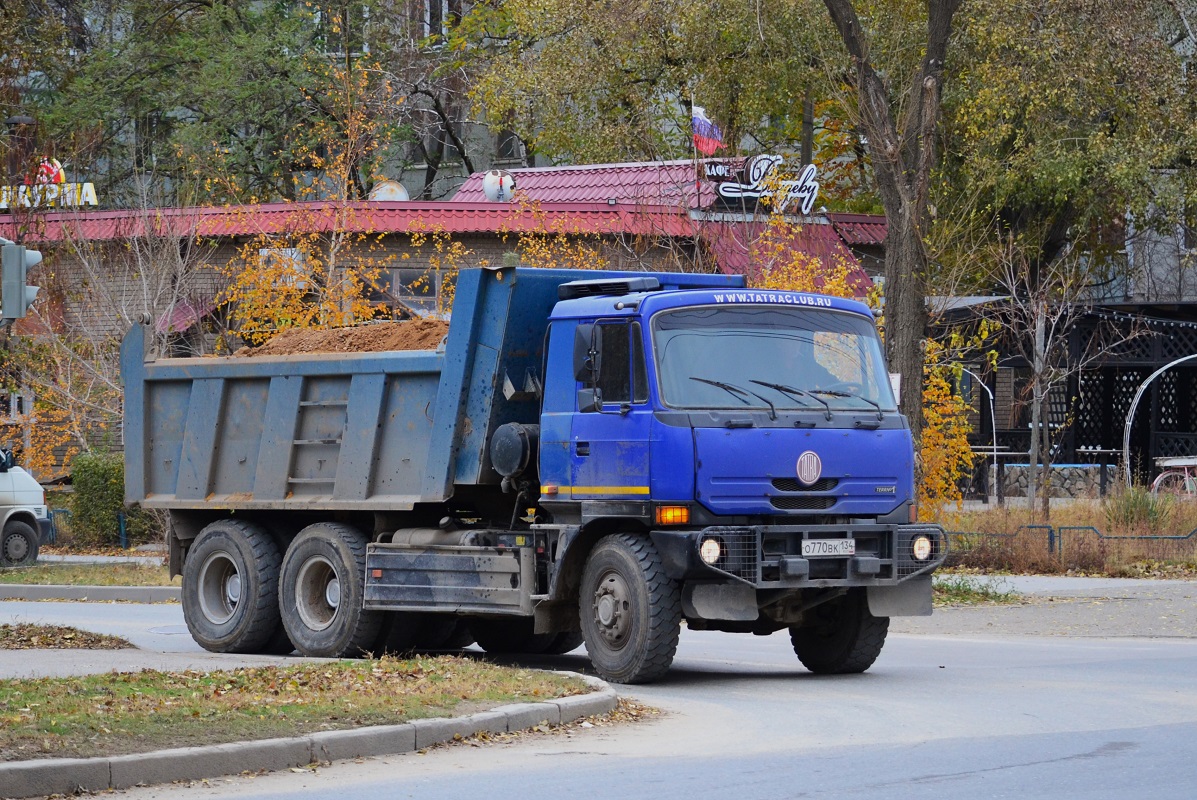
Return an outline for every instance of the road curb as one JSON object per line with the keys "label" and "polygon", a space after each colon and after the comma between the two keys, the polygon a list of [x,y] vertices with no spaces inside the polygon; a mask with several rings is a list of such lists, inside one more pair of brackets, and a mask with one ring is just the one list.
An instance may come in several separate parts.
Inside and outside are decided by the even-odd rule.
{"label": "road curb", "polygon": [[512,704],[465,717],[418,720],[406,724],[321,732],[301,737],[243,742],[89,759],[46,759],[0,765],[0,796],[11,799],[113,789],[216,777],[250,771],[275,771],[344,759],[401,754],[480,733],[505,733],[526,730],[545,723],[565,723],[614,710],[619,696],[604,682],[594,677],[567,672],[558,674],[580,678],[597,691],[534,704]]}
{"label": "road curb", "polygon": [[181,602],[181,588],[176,586],[151,586],[145,587],[13,584],[0,584],[0,600],[69,600],[116,601],[144,603]]}

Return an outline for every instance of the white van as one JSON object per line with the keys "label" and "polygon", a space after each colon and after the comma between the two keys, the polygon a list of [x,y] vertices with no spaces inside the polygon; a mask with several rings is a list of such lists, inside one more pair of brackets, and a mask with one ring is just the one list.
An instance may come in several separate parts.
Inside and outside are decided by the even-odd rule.
{"label": "white van", "polygon": [[0,568],[28,566],[36,561],[41,541],[50,534],[51,524],[43,488],[28,472],[15,465],[11,451],[0,449],[0,517],[3,521],[0,536]]}

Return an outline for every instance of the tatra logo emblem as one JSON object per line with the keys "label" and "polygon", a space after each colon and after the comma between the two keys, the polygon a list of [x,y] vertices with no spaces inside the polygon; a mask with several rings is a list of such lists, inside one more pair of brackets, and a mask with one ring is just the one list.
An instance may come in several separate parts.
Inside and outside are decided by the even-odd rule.
{"label": "tatra logo emblem", "polygon": [[806,486],[812,485],[820,478],[822,470],[821,458],[813,451],[807,451],[802,453],[797,462],[796,470],[798,479],[800,483]]}

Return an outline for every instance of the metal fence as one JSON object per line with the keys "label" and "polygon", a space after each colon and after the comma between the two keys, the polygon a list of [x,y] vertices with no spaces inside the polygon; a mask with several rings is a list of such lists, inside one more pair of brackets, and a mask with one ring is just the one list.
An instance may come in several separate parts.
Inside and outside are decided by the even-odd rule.
{"label": "metal fence", "polygon": [[1181,534],[1108,534],[1093,526],[1054,526],[1046,524],[1028,524],[1008,533],[947,531],[951,550],[949,564],[985,563],[992,565],[1007,561],[1013,567],[1031,565],[1049,560],[1067,567],[1081,568],[1147,559],[1163,561],[1197,561],[1197,529]]}

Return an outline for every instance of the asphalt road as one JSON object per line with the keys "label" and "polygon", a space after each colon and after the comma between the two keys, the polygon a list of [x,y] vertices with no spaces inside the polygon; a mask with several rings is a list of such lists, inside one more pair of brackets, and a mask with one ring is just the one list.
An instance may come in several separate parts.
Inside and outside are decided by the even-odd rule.
{"label": "asphalt road", "polygon": [[[782,634],[762,638],[686,631],[673,669],[665,681],[648,687],[617,687],[622,693],[662,709],[662,716],[646,722],[527,737],[510,744],[447,747],[429,752],[334,765],[309,772],[220,779],[203,784],[140,789],[122,793],[127,800],[150,798],[415,798],[575,796],[605,798],[913,798],[1194,798],[1197,792],[1197,630],[1193,617],[1197,585],[1119,582],[1108,588],[1075,582],[1047,589],[1032,603],[1006,608],[946,610],[930,620],[898,620],[879,662],[865,675],[823,679],[802,671]],[[47,622],[74,609],[79,626],[97,630],[94,618],[108,617],[106,632],[131,631],[172,647],[194,647],[186,636],[164,632],[178,606],[2,603],[0,619],[32,613]],[[1126,625],[1113,639],[1081,635],[1112,615]],[[585,658],[573,655],[535,663],[565,669],[584,668]],[[172,656],[203,659],[200,653],[176,652]]]}

